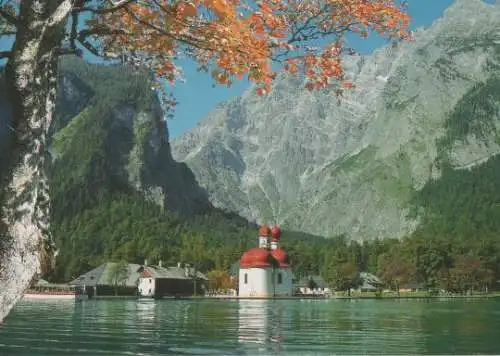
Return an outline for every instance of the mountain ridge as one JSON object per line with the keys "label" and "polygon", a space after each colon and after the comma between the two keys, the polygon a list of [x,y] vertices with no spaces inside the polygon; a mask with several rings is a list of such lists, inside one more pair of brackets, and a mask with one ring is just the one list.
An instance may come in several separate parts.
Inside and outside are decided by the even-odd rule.
{"label": "mountain ridge", "polygon": [[[478,93],[497,86],[500,58],[500,28],[497,19],[500,14],[500,4],[489,5],[480,0],[454,2],[428,29],[416,31],[414,42],[397,47],[389,46],[376,50],[371,56],[350,56],[344,61],[346,73],[352,78],[357,89],[345,95],[339,106],[325,90],[313,93],[303,89],[301,77],[281,76],[268,96],[260,99],[250,90],[239,97],[221,104],[195,128],[171,142],[174,159],[187,163],[215,206],[233,211],[250,220],[262,222],[275,221],[290,228],[327,236],[345,233],[355,239],[371,239],[377,237],[401,237],[416,231],[421,219],[410,214],[412,196],[419,193],[430,180],[438,179],[445,163],[457,168],[472,167],[500,152],[495,131],[498,123],[492,111],[499,103],[484,101]],[[489,111],[490,125],[481,138],[463,128],[467,115],[477,115],[475,132],[486,123],[484,117],[469,109],[471,105]]]}

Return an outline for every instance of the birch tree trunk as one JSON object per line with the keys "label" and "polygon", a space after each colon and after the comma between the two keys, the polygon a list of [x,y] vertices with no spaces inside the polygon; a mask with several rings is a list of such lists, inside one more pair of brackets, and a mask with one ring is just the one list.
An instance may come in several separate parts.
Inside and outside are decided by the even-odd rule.
{"label": "birch tree trunk", "polygon": [[63,38],[66,19],[72,7],[72,0],[22,0],[20,4],[20,15],[18,21],[16,39],[6,69],[6,76],[13,116],[9,159],[7,172],[2,172],[3,178],[1,184],[2,200],[0,238],[2,242],[2,249],[0,259],[0,323],[27,289],[34,276],[45,273],[53,267],[56,251],[50,232],[50,212],[49,189],[45,167],[48,162],[48,153],[43,149],[53,117],[57,85],[57,71],[59,47]]}

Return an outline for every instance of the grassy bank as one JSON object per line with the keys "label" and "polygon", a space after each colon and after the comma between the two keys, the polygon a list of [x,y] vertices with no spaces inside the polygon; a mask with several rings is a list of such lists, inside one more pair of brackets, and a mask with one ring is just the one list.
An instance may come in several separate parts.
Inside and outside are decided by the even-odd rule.
{"label": "grassy bank", "polygon": [[467,295],[465,294],[444,294],[432,295],[427,292],[423,291],[421,292],[400,292],[399,296],[395,293],[383,293],[380,295],[374,292],[369,292],[353,293],[352,292],[350,296],[346,294],[341,294],[332,296],[332,298],[337,299],[399,299],[403,298],[407,299],[414,298],[431,298],[435,299],[452,298],[491,298],[500,297],[500,292],[484,293],[475,293]]}

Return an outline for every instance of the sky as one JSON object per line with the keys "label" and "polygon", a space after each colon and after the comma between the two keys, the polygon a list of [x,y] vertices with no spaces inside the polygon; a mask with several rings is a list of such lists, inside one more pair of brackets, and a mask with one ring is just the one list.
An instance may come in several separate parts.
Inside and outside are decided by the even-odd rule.
{"label": "sky", "polygon": [[[192,128],[201,120],[218,104],[228,99],[242,94],[244,90],[248,88],[250,84],[246,79],[236,82],[229,88],[222,86],[213,87],[213,81],[209,73],[200,73],[196,71],[196,67],[193,63],[188,63],[183,66],[187,83],[176,83],[173,91],[175,96],[179,103],[176,109],[174,118],[168,121],[168,125],[171,138],[175,138]],[[430,26],[435,20],[442,16],[444,10],[452,4],[455,0],[409,0],[408,12],[411,18],[411,29]],[[350,47],[354,48],[359,54],[369,54],[375,49],[385,44],[387,41],[375,35],[370,35],[367,39],[363,39],[352,36],[348,38]],[[4,49],[8,46],[8,42],[0,40],[0,50]]]}

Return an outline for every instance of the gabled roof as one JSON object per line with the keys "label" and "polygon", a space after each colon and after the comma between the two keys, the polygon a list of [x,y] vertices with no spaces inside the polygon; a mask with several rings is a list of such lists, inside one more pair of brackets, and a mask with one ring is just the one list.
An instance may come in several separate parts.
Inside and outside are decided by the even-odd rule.
{"label": "gabled roof", "polygon": [[[68,284],[75,285],[82,285],[84,284],[89,287],[101,285],[112,285],[112,276],[114,265],[117,263],[108,262],[80,276]],[[122,284],[128,287],[133,287],[137,286],[138,279],[139,279],[142,266],[137,264],[127,264],[127,277]]]}
{"label": "gabled roof", "polygon": [[[144,274],[141,275],[145,278],[172,279],[191,279],[192,277],[186,273],[186,269],[178,267],[166,267],[152,266],[144,267]],[[198,279],[209,280],[202,272],[197,271],[196,275]],[[191,269],[190,274],[194,271]]]}
{"label": "gabled roof", "polygon": [[82,275],[81,275],[69,283],[69,284],[74,285],[81,285],[85,284],[87,286],[94,286],[98,285],[99,280],[103,272],[106,267],[106,263],[96,268]]}
{"label": "gabled roof", "polygon": [[[138,264],[127,264],[127,279],[120,283],[120,284],[128,287],[132,287],[137,286],[138,280],[140,276],[140,271],[142,270],[142,266]],[[99,281],[99,284],[103,285],[107,285],[112,284],[113,272],[113,268],[116,263],[107,263]]]}

